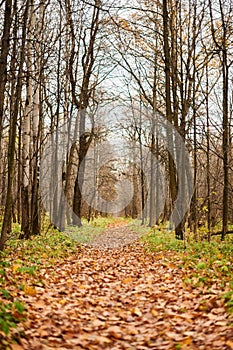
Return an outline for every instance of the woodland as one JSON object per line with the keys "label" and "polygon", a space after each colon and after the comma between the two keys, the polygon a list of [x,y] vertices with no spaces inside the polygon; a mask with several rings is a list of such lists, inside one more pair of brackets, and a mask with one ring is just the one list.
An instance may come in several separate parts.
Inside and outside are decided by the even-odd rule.
{"label": "woodland", "polygon": [[2,0],[0,4],[0,287],[0,350],[103,349],[210,349],[233,350],[233,145],[233,4],[231,0],[86,0]]}

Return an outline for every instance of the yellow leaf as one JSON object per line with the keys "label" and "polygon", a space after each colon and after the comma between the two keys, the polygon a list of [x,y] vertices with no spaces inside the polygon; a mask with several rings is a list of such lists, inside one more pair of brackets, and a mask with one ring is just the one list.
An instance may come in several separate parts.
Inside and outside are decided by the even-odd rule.
{"label": "yellow leaf", "polygon": [[14,264],[12,268],[13,272],[16,272],[18,269],[19,268],[22,266],[19,264],[15,264],[15,266]]}
{"label": "yellow leaf", "polygon": [[180,342],[184,345],[190,345],[192,342],[192,338],[190,337],[188,337],[184,339]]}
{"label": "yellow leaf", "polygon": [[133,278],[129,277],[123,280],[122,281],[123,285],[124,284],[132,283],[132,279]]}
{"label": "yellow leaf", "polygon": [[29,286],[25,285],[24,288],[24,292],[26,295],[33,296],[37,294],[37,293],[36,289],[31,286]]}
{"label": "yellow leaf", "polygon": [[67,282],[68,287],[71,287],[73,284],[73,280],[72,279],[68,279]]}
{"label": "yellow leaf", "polygon": [[152,308],[151,313],[154,317],[158,316],[158,314],[157,310],[153,309]]}

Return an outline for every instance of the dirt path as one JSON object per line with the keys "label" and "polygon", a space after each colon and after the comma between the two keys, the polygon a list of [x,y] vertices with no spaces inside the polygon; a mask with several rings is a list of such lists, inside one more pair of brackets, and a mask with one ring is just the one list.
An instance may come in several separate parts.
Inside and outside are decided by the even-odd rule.
{"label": "dirt path", "polygon": [[117,226],[109,227],[94,240],[91,242],[87,244],[90,246],[95,247],[99,249],[107,249],[109,248],[114,249],[121,248],[130,244],[134,242],[138,239],[140,238],[141,234],[137,232],[131,230],[127,227],[127,223],[122,222],[122,224]]}
{"label": "dirt path", "polygon": [[[24,327],[26,338],[22,340],[20,349],[32,350],[69,349],[77,350],[82,349],[109,349],[113,350],[122,349],[134,350],[155,349],[161,350],[166,349],[192,349],[229,350],[233,349],[233,327],[228,326],[229,320],[215,286],[208,290],[191,289],[184,282],[186,272],[169,261],[169,256],[145,252],[142,244],[136,241],[130,245],[124,245],[117,249],[103,249],[108,241],[108,235],[112,235],[114,229],[116,239],[112,243],[112,247],[116,248],[119,244],[119,237],[131,235],[127,228],[119,227],[109,229],[91,246],[83,247],[77,254],[58,264],[42,270],[40,278],[45,281],[44,287],[35,287],[36,291],[35,295],[24,296],[24,300],[28,306],[29,318]],[[102,249],[97,249],[98,242]]]}

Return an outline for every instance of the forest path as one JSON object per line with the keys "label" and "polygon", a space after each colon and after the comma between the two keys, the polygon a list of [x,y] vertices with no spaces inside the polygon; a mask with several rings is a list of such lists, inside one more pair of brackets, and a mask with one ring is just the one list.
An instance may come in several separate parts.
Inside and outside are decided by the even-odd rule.
{"label": "forest path", "polygon": [[[137,241],[119,248],[111,249],[103,249],[108,238],[104,239],[104,235],[108,236],[115,230],[116,237],[121,237],[123,233],[128,234],[128,227],[121,226],[107,229],[93,246],[82,247],[77,253],[54,265],[41,270],[39,278],[45,282],[43,287],[35,286],[36,293],[30,293],[24,296],[24,301],[27,305],[29,317],[24,326],[25,338],[21,340],[21,345],[16,345],[14,350],[23,349],[29,350],[72,349],[76,350],[83,349],[108,349],[115,350],[120,349],[137,350],[156,349],[160,350],[167,349],[207,349],[216,350],[233,349],[233,328],[228,326],[229,320],[216,286],[209,289],[193,288],[185,283],[186,273],[185,269],[173,263],[169,253],[152,253],[145,251],[143,243]],[[97,248],[96,244],[101,242],[103,246]]]}
{"label": "forest path", "polygon": [[93,240],[87,244],[85,245],[87,246],[96,247],[94,248],[101,249],[106,249],[110,248],[113,249],[117,249],[128,245],[140,238],[141,234],[138,232],[134,231],[129,227],[127,226],[127,222],[125,221],[121,221],[117,222],[116,220],[116,223],[109,224],[106,229]]}

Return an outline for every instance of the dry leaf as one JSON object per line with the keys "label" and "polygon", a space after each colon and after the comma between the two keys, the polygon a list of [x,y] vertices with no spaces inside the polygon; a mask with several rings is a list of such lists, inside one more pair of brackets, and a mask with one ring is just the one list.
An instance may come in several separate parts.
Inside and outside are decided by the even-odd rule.
{"label": "dry leaf", "polygon": [[226,345],[230,347],[232,350],[233,348],[233,341],[229,340],[227,342],[226,340]]}
{"label": "dry leaf", "polygon": [[23,291],[24,289],[24,293],[27,295],[31,296],[35,296],[37,293],[36,289],[34,287],[25,285]]}
{"label": "dry leaf", "polygon": [[16,344],[12,344],[10,345],[11,349],[12,350],[24,350],[24,348],[20,345]]}
{"label": "dry leaf", "polygon": [[142,315],[142,313],[139,308],[135,307],[137,308],[135,308],[131,310],[131,314],[136,316],[141,317]]}
{"label": "dry leaf", "polygon": [[110,335],[117,339],[121,339],[122,337],[122,329],[118,326],[112,326],[107,329],[107,330]]}

